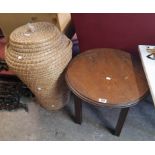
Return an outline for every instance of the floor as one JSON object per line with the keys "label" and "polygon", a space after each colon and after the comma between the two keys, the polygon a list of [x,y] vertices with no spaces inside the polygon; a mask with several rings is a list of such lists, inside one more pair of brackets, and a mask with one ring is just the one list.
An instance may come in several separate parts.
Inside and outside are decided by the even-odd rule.
{"label": "floor", "polygon": [[85,140],[92,141],[125,140],[123,141],[130,140],[134,141],[139,140],[155,140],[155,107],[154,107],[150,96],[147,98],[148,102],[144,101],[135,106],[131,108],[120,137],[113,136],[104,126],[107,125],[114,127],[119,113],[119,109],[96,108],[84,103],[83,116],[83,122],[81,126],[73,122],[72,118],[74,110],[73,109],[73,105],[72,98],[68,105],[63,109],[59,111],[55,112],[51,112],[44,109],[34,102],[34,99],[30,98],[23,98],[22,101],[27,104],[28,104],[29,112],[25,112],[24,110],[19,110],[10,112],[2,111],[0,113],[0,140],[40,140],[63,141],[67,140],[72,141],[78,140],[85,141]]}

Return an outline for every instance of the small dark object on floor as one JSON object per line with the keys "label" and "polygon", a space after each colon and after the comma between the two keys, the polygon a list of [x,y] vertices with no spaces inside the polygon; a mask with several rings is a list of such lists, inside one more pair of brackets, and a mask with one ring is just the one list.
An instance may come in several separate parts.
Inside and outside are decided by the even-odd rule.
{"label": "small dark object on floor", "polygon": [[0,110],[4,110],[11,111],[20,109],[24,109],[27,113],[28,112],[28,108],[27,105],[19,102],[14,98],[10,97],[11,98],[0,98]]}
{"label": "small dark object on floor", "polygon": [[0,88],[1,86],[0,93],[0,110],[6,110],[10,111],[14,110],[21,109],[21,108],[28,112],[28,108],[27,105],[20,102],[21,95],[22,85],[20,82],[10,81],[0,81]]}

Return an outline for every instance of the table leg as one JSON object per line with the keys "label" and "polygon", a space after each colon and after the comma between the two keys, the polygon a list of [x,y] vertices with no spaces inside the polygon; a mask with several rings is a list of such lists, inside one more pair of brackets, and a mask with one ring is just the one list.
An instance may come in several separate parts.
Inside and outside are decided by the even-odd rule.
{"label": "table leg", "polygon": [[82,122],[82,103],[80,98],[79,98],[75,95],[74,94],[74,98],[75,112],[75,122],[79,124],[83,123]]}
{"label": "table leg", "polygon": [[128,115],[129,108],[130,107],[126,108],[122,108],[120,114],[119,113],[119,117],[115,130],[114,135],[119,136],[120,136],[121,131],[123,126],[126,119],[127,113]]}

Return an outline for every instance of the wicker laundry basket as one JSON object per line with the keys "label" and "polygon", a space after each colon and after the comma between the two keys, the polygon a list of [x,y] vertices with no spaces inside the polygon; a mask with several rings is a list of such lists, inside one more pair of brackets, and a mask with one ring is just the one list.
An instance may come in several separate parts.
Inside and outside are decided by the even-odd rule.
{"label": "wicker laundry basket", "polygon": [[28,86],[35,95],[41,105],[47,109],[52,110],[56,110],[61,108],[67,103],[69,92],[65,83],[64,76],[64,70],[69,62],[71,58],[72,54],[72,44],[70,40],[63,34],[57,29],[57,27],[50,23],[46,22],[36,22],[38,23],[33,23],[22,26],[14,30],[11,34],[9,39],[9,43],[6,47],[5,52],[5,58],[8,65],[10,69],[14,71],[17,76]]}

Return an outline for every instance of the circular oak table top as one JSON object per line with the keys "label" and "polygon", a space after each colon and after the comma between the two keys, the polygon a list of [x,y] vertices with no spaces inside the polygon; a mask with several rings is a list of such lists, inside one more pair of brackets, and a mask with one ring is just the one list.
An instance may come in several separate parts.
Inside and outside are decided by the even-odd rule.
{"label": "circular oak table top", "polygon": [[81,99],[94,105],[100,106],[117,107],[129,107],[135,104],[139,101],[146,95],[148,91],[148,87],[141,63],[139,60],[133,58],[130,54],[126,52],[121,50],[105,48],[95,49],[89,50],[80,54],[73,59],[70,63],[67,69],[65,78],[68,85],[72,92]]}

